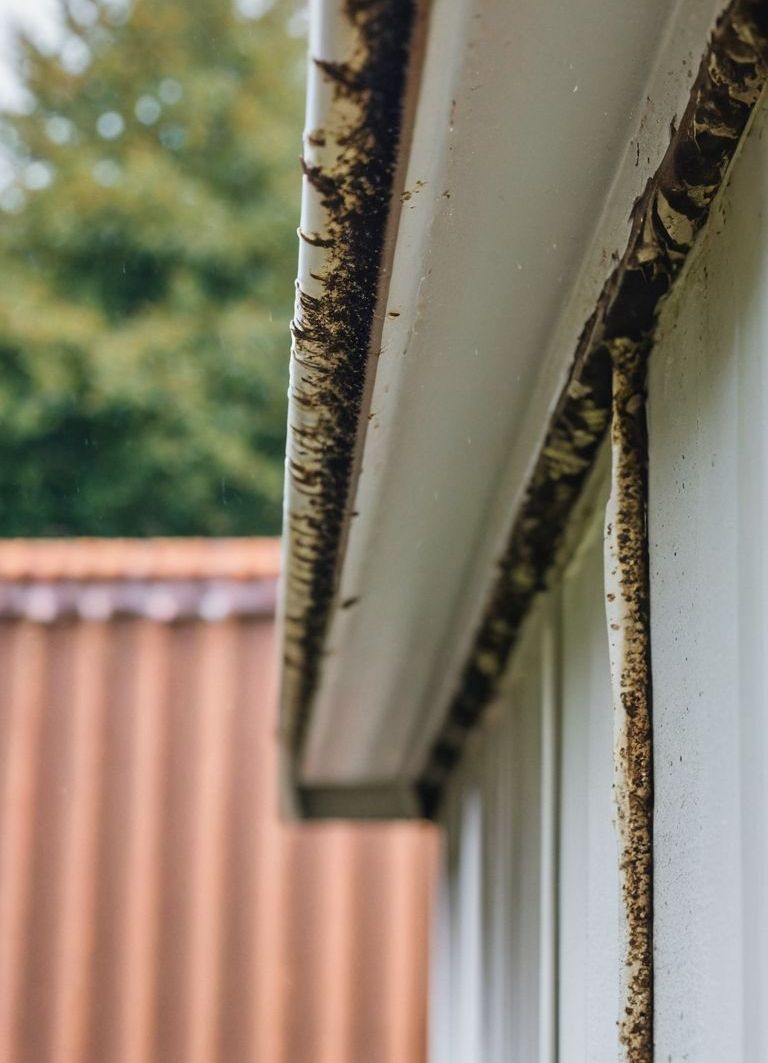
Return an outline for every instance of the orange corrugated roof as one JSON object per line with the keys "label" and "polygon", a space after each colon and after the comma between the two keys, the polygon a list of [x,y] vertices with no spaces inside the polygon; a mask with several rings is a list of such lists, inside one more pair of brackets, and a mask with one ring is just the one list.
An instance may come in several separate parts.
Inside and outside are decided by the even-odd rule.
{"label": "orange corrugated roof", "polygon": [[92,538],[70,539],[16,539],[0,540],[0,580],[12,581],[19,580],[86,580],[259,579],[276,578],[279,572],[280,546],[279,538],[192,538],[104,539]]}
{"label": "orange corrugated roof", "polygon": [[[184,625],[158,623],[156,616],[136,616],[129,625],[89,611],[90,615],[51,615],[49,624],[5,616],[0,629],[0,1063],[196,1063],[425,1063],[428,904],[438,837],[425,824],[281,824],[278,818],[278,760],[274,625],[269,615],[190,616]],[[120,572],[137,545],[147,565],[167,556],[150,543],[113,543],[95,543],[86,561],[112,559]],[[174,566],[207,563],[220,544],[193,543],[176,545]],[[60,572],[62,559],[83,564],[80,543],[52,554]],[[78,581],[32,582],[32,595]],[[107,582],[80,583],[92,600]],[[268,580],[234,581],[239,591]],[[276,561],[276,543],[264,547]],[[44,543],[33,552],[46,559]]]}

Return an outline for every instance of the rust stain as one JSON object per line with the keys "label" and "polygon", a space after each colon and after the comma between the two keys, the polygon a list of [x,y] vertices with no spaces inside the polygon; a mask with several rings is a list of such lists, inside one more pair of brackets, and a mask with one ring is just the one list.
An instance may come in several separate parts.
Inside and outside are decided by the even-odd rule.
{"label": "rust stain", "polygon": [[619,1038],[625,1063],[650,1063],[653,1059],[653,770],[649,560],[647,534],[647,448],[646,395],[647,344],[620,338],[612,341],[613,387],[611,430],[612,481],[606,515],[605,556],[606,607],[614,707],[614,789],[622,906]]}
{"label": "rust stain", "polygon": [[285,644],[284,689],[289,744],[297,751],[301,746],[309,701],[317,682],[329,614],[336,590],[338,557],[351,499],[356,447],[361,423],[387,226],[391,208],[416,0],[343,0],[343,15],[352,30],[353,47],[344,63],[315,58],[316,76],[330,89],[333,100],[326,124],[306,137],[306,149],[321,148],[317,161],[302,160],[306,195],[320,205],[323,232],[299,234],[302,240],[326,252],[321,267],[298,281],[293,335],[287,478],[289,563],[285,592],[284,640]]}
{"label": "rust stain", "polygon": [[420,785],[425,814],[437,815],[445,780],[460,756],[466,734],[475,725],[492,698],[508,660],[522,622],[535,595],[547,586],[569,519],[611,420],[613,354],[624,342],[638,351],[644,363],[652,349],[657,315],[708,216],[712,204],[768,78],[768,5],[758,0],[733,0],[721,14],[702,60],[685,111],[658,168],[633,207],[628,244],[581,334],[567,384],[562,391],[499,568],[498,574],[457,691],[429,757]]}

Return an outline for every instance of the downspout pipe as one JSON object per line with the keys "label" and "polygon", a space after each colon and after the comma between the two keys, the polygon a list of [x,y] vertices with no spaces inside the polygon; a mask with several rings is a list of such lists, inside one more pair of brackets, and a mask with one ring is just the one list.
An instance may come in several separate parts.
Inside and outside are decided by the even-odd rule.
{"label": "downspout pipe", "polygon": [[653,1059],[653,761],[649,553],[648,534],[648,445],[646,411],[647,344],[622,338],[612,341],[611,489],[606,511],[605,538],[605,588],[614,718],[614,805],[618,844],[621,905],[619,1037],[622,1063],[650,1063]]}

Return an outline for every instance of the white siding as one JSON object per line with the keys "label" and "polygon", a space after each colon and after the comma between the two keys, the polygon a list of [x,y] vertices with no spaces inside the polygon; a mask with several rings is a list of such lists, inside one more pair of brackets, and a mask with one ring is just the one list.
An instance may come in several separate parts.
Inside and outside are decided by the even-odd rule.
{"label": "white siding", "polygon": [[[552,657],[546,639],[547,627],[538,616],[529,627],[502,697],[453,784],[446,813],[448,841],[436,926],[437,947],[432,1054],[434,1063],[550,1062],[552,1041],[551,984],[542,994],[541,977],[552,973],[553,926],[551,873],[542,889],[541,864],[552,867],[551,840],[541,828],[551,831],[554,826],[552,748],[544,756],[543,741],[553,742],[549,683],[544,681],[543,664]],[[450,953],[450,975],[444,971]]]}
{"label": "white siding", "polygon": [[655,721],[656,824],[656,1014],[658,1058],[668,1062],[694,1058],[698,1063],[768,1059],[768,1002],[766,917],[768,833],[765,776],[768,720],[766,684],[768,573],[765,558],[768,524],[768,147],[763,115],[735,167],[732,181],[711,223],[695,264],[665,316],[662,338],[653,358],[650,375],[652,638]]}
{"label": "white siding", "polygon": [[[768,1059],[768,541],[768,141],[763,113],[734,168],[733,177],[679,290],[665,311],[649,379],[650,503],[655,790],[655,1057],[664,1063],[750,1063]],[[601,534],[594,521],[560,585],[537,605],[515,655],[504,689],[450,789],[447,827],[452,854],[444,876],[442,923],[437,936],[438,971],[436,1063],[611,1063],[618,1057],[619,959],[618,849],[613,824],[613,727],[604,608]],[[450,950],[453,983],[447,988],[443,963]]]}
{"label": "white siding", "polygon": [[564,582],[563,590],[541,602],[526,627],[502,693],[451,787],[446,815],[449,844],[438,915],[433,1058],[435,1063],[597,1063],[616,1059],[618,1003],[618,888],[617,849],[612,823],[612,715],[602,590],[602,544],[595,534]]}
{"label": "white siding", "polygon": [[559,921],[559,1029],[560,1063],[606,1063],[617,1058],[617,1028],[619,1001],[619,898],[618,845],[613,823],[613,717],[603,592],[601,523],[577,567],[565,580],[562,595],[562,705]]}

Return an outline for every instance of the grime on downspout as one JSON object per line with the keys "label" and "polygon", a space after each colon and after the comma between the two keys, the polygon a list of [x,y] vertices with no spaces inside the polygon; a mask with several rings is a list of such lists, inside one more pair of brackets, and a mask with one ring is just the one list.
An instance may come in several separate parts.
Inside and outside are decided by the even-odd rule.
{"label": "grime on downspout", "polygon": [[606,512],[605,543],[605,585],[614,715],[614,790],[616,825],[618,839],[621,904],[619,1038],[623,1063],[653,1063],[653,768],[649,558],[647,513],[648,461],[646,406],[646,374],[649,344],[618,337],[610,343],[612,366],[611,490]]}

